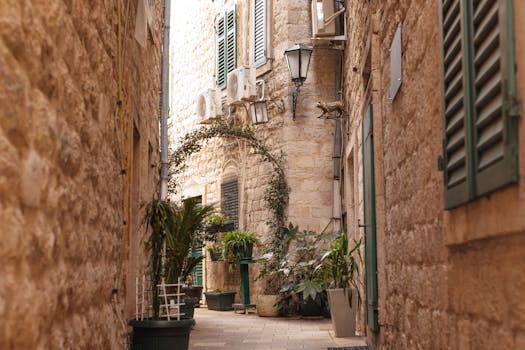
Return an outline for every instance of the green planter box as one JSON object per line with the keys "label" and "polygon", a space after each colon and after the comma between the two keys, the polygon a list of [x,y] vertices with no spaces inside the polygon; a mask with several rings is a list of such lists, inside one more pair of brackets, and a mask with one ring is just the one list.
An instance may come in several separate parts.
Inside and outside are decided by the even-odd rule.
{"label": "green planter box", "polygon": [[209,310],[222,311],[228,311],[233,310],[233,305],[236,292],[205,292],[204,295],[205,295]]}
{"label": "green planter box", "polygon": [[309,297],[305,303],[304,299],[301,303],[301,315],[304,316],[321,316],[323,312],[322,307],[320,304],[310,298]]}

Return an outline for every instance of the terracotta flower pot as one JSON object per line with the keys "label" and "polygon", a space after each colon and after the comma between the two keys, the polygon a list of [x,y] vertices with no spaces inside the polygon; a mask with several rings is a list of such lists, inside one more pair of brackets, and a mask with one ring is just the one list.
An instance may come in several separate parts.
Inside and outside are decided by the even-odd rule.
{"label": "terracotta flower pot", "polygon": [[260,295],[257,297],[256,306],[258,315],[262,317],[276,317],[279,315],[279,311],[276,305],[278,301],[279,295]]}

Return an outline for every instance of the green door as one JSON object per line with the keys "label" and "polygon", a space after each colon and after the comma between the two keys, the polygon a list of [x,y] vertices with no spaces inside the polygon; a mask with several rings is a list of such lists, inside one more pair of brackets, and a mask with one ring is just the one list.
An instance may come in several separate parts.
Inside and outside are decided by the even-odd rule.
{"label": "green door", "polygon": [[[191,276],[192,278],[192,284],[196,286],[203,286],[203,265],[202,260],[193,268]],[[193,257],[203,257],[203,241],[200,237],[199,241],[195,242],[192,248],[191,255]],[[192,197],[191,198],[196,199],[199,204],[199,206],[202,205],[202,196]]]}
{"label": "green door", "polygon": [[[204,285],[203,284],[203,266],[202,259],[195,267],[193,270],[193,285],[200,286]],[[199,243],[201,244],[196,244],[192,252],[192,257],[202,257],[203,255],[202,246],[202,242]]]}
{"label": "green door", "polygon": [[373,105],[370,104],[363,122],[363,143],[362,147],[363,151],[364,208],[365,240],[365,262],[366,284],[366,305],[367,325],[372,331],[377,332],[379,328],[378,323],[378,294],[377,271],[376,232],[375,201],[374,162],[373,137]]}

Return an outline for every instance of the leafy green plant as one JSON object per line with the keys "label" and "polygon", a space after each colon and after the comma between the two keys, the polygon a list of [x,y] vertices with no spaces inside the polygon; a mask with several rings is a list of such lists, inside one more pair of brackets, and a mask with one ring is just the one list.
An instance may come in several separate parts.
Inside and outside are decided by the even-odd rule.
{"label": "leafy green plant", "polygon": [[161,281],[164,276],[163,261],[163,254],[162,256],[163,247],[174,221],[174,209],[170,202],[154,199],[147,204],[144,219],[146,226],[146,232],[152,231],[145,243],[145,249],[150,255],[149,267],[150,271],[150,277],[153,293],[153,298],[152,303],[154,319],[158,319],[160,304],[158,296],[158,291],[156,287]]}
{"label": "leafy green plant", "polygon": [[358,302],[360,302],[359,288],[359,263],[361,260],[360,250],[361,240],[355,241],[353,247],[349,248],[349,240],[346,232],[342,231],[332,243],[330,250],[325,253],[321,259],[327,268],[327,274],[325,274],[325,281],[331,278],[330,286],[334,288],[350,288],[349,292],[347,293],[350,306],[352,306],[352,289],[356,290],[358,294]]}
{"label": "leafy green plant", "polygon": [[329,233],[319,233],[309,230],[300,230],[299,227],[291,223],[287,226],[282,228],[280,239],[277,244],[268,246],[258,261],[262,266],[259,274],[256,279],[264,278],[272,282],[271,286],[275,288],[271,292],[277,291],[280,296],[278,304],[281,313],[297,312],[301,307],[300,303],[311,299],[318,304],[324,305],[326,297],[325,298],[324,266],[321,262],[321,257],[332,239],[333,235]]}
{"label": "leafy green plant", "polygon": [[224,215],[217,213],[213,213],[215,214],[211,214],[207,219],[207,225],[212,225],[221,226],[231,221],[230,220],[227,216],[222,216]]}
{"label": "leafy green plant", "polygon": [[[180,207],[168,201],[158,199],[154,199],[147,204],[144,219],[146,226],[146,232],[151,232],[145,243],[145,249],[150,255],[149,267],[153,296],[152,305],[154,318],[158,320],[160,303],[156,286],[161,283],[163,278],[169,283],[176,283],[179,277],[185,280],[202,257],[196,258],[191,256],[191,248],[196,235],[202,228],[204,220],[213,210],[213,206],[202,206],[194,199],[187,200]],[[162,254],[165,246],[165,255]]]}
{"label": "leafy green plant", "polygon": [[255,244],[260,243],[256,235],[252,233],[241,231],[231,231],[227,232],[223,238],[224,246],[224,255],[226,259],[230,261],[241,260],[246,257],[246,252]]}
{"label": "leafy green plant", "polygon": [[280,228],[269,244],[265,244],[261,256],[257,261],[261,266],[259,273],[254,280],[256,281],[265,279],[265,292],[268,294],[278,294],[284,282],[284,275],[281,269],[287,261],[286,257],[289,251],[290,243],[299,231],[299,228],[291,223],[288,225]]}
{"label": "leafy green plant", "polygon": [[179,276],[184,282],[188,278],[195,266],[202,260],[202,256],[198,257],[191,256],[191,251],[198,235],[202,231],[205,220],[214,210],[213,205],[208,205],[202,206],[198,200],[193,198],[183,201],[182,206],[174,206],[174,213],[173,224],[166,237],[166,267],[167,273],[166,278],[169,283],[176,283]]}
{"label": "leafy green plant", "polygon": [[211,242],[206,245],[206,249],[209,253],[211,257],[212,261],[216,261],[222,258],[224,249],[224,243],[219,243]]}

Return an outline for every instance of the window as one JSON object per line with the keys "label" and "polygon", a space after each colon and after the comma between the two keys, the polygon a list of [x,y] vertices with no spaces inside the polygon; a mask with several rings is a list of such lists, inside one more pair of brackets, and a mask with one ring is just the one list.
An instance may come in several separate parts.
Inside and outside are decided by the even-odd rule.
{"label": "window", "polygon": [[221,184],[221,207],[222,211],[234,224],[234,228],[238,230],[239,224],[239,201],[238,184],[237,179],[231,181],[225,182]]}
{"label": "window", "polygon": [[264,65],[267,61],[267,0],[252,0],[252,50],[253,64],[256,68]]}
{"label": "window", "polygon": [[515,71],[513,35],[512,0],[442,0],[440,9],[442,38],[444,132],[443,143],[443,158],[440,162],[440,167],[444,172],[445,194],[445,208],[451,209],[509,184],[517,182],[518,178],[517,114]]}
{"label": "window", "polygon": [[222,89],[226,87],[227,78],[227,74],[235,69],[237,64],[236,61],[236,8],[234,6],[225,10],[225,12],[216,18],[216,49],[217,47],[216,56],[216,83],[218,88]]}

